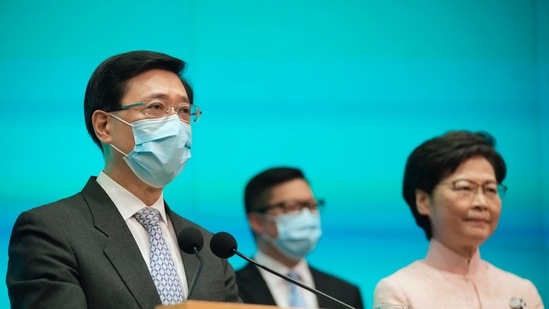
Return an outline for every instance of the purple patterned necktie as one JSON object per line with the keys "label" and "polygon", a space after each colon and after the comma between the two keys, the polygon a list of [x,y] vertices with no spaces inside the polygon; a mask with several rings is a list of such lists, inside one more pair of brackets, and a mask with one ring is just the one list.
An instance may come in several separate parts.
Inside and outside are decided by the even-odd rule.
{"label": "purple patterned necktie", "polygon": [[180,303],[184,300],[183,293],[172,256],[163,237],[161,229],[159,225],[160,215],[159,211],[151,207],[145,207],[137,212],[134,216],[137,220],[149,232],[150,252],[150,271],[163,305],[168,305]]}

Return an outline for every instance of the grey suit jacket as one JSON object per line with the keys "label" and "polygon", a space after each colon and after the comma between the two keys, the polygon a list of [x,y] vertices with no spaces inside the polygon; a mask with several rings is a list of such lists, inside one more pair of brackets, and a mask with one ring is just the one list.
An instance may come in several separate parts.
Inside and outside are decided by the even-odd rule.
{"label": "grey suit jacket", "polygon": [[[9,260],[6,280],[11,308],[137,308],[150,309],[161,303],[159,296],[146,264],[130,231],[113,202],[92,176],[82,191],[68,198],[24,212],[18,217],[13,228],[8,250]],[[192,298],[197,300],[240,302],[236,285],[234,270],[226,260],[217,257],[209,250],[210,232],[172,212],[166,204],[166,213],[170,218],[177,235],[184,228],[191,226],[198,228],[204,236],[204,246],[200,253],[205,263]],[[190,285],[198,266],[198,257],[181,252],[187,278]]]}
{"label": "grey suit jacket", "polygon": [[[244,303],[255,304],[276,305],[275,301],[265,281],[261,275],[257,267],[249,263],[242,268],[236,271],[236,278],[240,296]],[[313,267],[309,266],[316,289],[345,303],[357,309],[363,309],[364,307],[360,291],[357,286]],[[318,304],[320,308],[341,308],[341,306],[323,297],[317,296]]]}

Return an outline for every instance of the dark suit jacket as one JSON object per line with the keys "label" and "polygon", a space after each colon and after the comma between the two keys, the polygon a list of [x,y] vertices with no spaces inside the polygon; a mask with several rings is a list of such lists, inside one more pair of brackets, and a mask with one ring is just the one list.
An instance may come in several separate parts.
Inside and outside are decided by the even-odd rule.
{"label": "dark suit jacket", "polygon": [[[276,305],[275,301],[267,285],[256,266],[249,263],[244,267],[236,272],[236,280],[239,291],[239,295],[243,302],[253,304]],[[361,295],[358,287],[348,282],[309,266],[315,285],[315,289],[335,298],[357,309],[364,309]],[[320,308],[340,308],[340,306],[325,298],[317,296],[318,302]]]}
{"label": "dark suit jacket", "polygon": [[[68,198],[22,213],[17,219],[13,228],[8,251],[9,257],[6,281],[12,308],[114,308],[119,309],[137,308],[150,309],[161,303],[160,299],[150,273],[132,234],[113,202],[92,176],[82,191]],[[171,211],[166,204],[166,213],[170,218],[177,235],[183,229],[190,226],[198,228],[204,236],[205,245],[200,252],[205,263],[192,298],[201,300],[239,302],[234,271],[226,260],[218,258],[210,251],[209,244],[211,233]],[[190,285],[198,266],[198,257],[181,252],[187,278]]]}

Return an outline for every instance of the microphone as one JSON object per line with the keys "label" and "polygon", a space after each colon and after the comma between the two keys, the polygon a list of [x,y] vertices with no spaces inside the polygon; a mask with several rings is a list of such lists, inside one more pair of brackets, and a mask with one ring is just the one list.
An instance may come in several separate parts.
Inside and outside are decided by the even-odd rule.
{"label": "microphone", "polygon": [[204,239],[202,234],[197,228],[193,227],[187,227],[178,234],[177,239],[179,246],[184,252],[189,254],[193,254],[197,257],[199,261],[199,265],[197,270],[190,285],[188,293],[186,299],[189,299],[194,291],[197,282],[200,275],[202,271],[203,265],[203,260],[199,253],[202,248],[204,243]]}
{"label": "microphone", "polygon": [[237,255],[247,261],[289,282],[309,291],[318,296],[324,297],[343,308],[350,309],[355,309],[355,308],[318,290],[309,287],[294,279],[274,271],[245,256],[237,250],[237,243],[234,237],[228,233],[224,232],[218,232],[211,237],[210,244],[211,251],[218,257],[226,259],[236,254]]}

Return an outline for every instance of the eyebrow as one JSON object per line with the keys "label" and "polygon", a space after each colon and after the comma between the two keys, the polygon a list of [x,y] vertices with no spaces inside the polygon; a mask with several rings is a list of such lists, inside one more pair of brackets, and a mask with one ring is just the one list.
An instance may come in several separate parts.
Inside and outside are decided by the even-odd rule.
{"label": "eyebrow", "polygon": [[[461,181],[465,181],[472,182],[476,184],[480,184],[476,182],[470,179],[464,178],[457,178],[459,179],[455,179],[453,182]],[[481,184],[482,185],[494,183],[494,184],[498,184],[497,180],[488,180],[482,183]]]}
{"label": "eyebrow", "polygon": [[[159,98],[168,101],[172,98],[168,95],[164,93],[153,93],[145,98],[143,101],[146,100],[155,98]],[[190,104],[188,97],[184,96],[180,95],[182,96],[177,95],[177,100],[183,102],[181,103],[185,103]]]}
{"label": "eyebrow", "polygon": [[302,199],[288,199],[282,200],[276,203],[272,203],[271,205],[278,205],[290,203],[302,203],[306,202],[317,201],[315,197],[310,197],[312,198]]}

